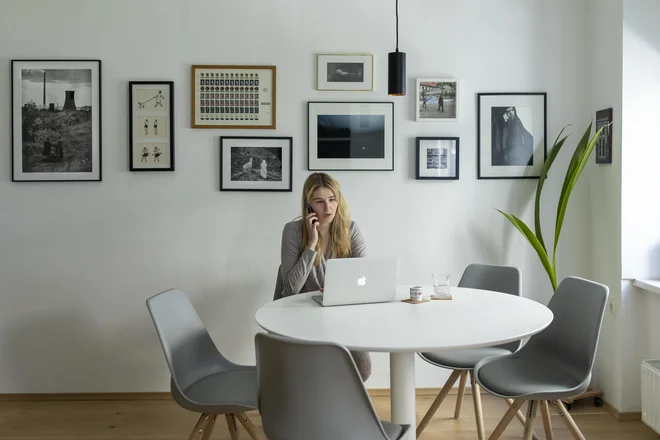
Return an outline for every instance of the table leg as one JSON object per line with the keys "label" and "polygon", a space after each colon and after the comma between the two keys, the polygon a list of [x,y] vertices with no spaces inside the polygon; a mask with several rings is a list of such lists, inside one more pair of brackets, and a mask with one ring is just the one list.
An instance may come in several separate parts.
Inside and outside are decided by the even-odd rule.
{"label": "table leg", "polygon": [[390,353],[390,377],[391,399],[391,419],[392,423],[405,424],[409,424],[410,428],[409,433],[404,440],[415,440],[416,418],[415,385],[415,353],[409,352],[397,353]]}

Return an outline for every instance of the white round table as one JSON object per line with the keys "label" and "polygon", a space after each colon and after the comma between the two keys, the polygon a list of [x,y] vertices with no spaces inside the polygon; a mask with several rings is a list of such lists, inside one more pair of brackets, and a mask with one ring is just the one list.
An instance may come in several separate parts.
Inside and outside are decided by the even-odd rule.
{"label": "white round table", "polygon": [[[436,300],[420,304],[408,304],[399,300],[409,298],[409,285],[397,286],[397,298],[396,302],[324,307],[310,298],[319,291],[290,296],[265,305],[257,311],[255,318],[259,326],[271,333],[298,339],[338,343],[351,350],[373,352],[389,352],[390,356],[391,418],[392,423],[408,424],[412,427],[409,438],[414,439],[416,426],[415,407],[415,353],[445,351],[489,346],[514,341],[537,333],[549,325],[553,318],[552,312],[545,306],[535,301],[517,296],[484,290],[455,287],[451,287],[452,300]],[[432,286],[424,286],[425,299],[432,291]]]}

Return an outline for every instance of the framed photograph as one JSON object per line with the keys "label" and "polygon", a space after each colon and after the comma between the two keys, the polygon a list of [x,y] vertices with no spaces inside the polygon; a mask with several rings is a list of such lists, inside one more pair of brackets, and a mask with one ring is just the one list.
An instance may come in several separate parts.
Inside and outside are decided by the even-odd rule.
{"label": "framed photograph", "polygon": [[220,139],[220,191],[292,191],[292,137],[254,137],[224,136]]}
{"label": "framed photograph", "polygon": [[374,170],[394,171],[394,102],[308,102],[308,170],[346,170],[361,171]]}
{"label": "framed photograph", "polygon": [[11,60],[12,106],[12,182],[78,181],[101,181],[101,60]]}
{"label": "framed photograph", "polygon": [[454,79],[428,78],[418,78],[416,82],[416,99],[415,101],[416,121],[436,122],[441,121],[458,121],[458,99],[459,95],[458,84],[458,80]]}
{"label": "framed photograph", "polygon": [[129,81],[129,151],[130,171],[174,171],[175,156],[174,151],[174,83],[170,81]]}
{"label": "framed photograph", "polygon": [[416,179],[421,180],[459,180],[459,137],[416,137]]}
{"label": "framed photograph", "polygon": [[317,90],[326,91],[334,90],[341,91],[373,91],[374,83],[373,58],[373,54],[317,54]]}
{"label": "framed photograph", "polygon": [[597,132],[602,126],[603,130],[597,141],[595,148],[596,163],[601,164],[612,164],[612,108],[597,111],[595,129]]}
{"label": "framed photograph", "polygon": [[255,129],[276,129],[276,66],[193,65],[191,78],[192,92],[192,113],[191,120],[192,128]]}
{"label": "framed photograph", "polygon": [[477,157],[478,167],[478,179],[484,179],[539,178],[547,155],[547,122],[546,118],[547,102],[546,93],[478,93],[478,124],[477,137],[478,153]]}

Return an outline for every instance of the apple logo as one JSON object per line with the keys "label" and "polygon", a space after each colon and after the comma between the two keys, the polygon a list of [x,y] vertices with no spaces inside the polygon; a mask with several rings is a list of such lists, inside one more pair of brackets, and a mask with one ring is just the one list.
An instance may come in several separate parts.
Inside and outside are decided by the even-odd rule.
{"label": "apple logo", "polygon": [[363,286],[366,285],[366,278],[367,277],[363,276],[359,278],[358,277],[357,283],[359,286]]}

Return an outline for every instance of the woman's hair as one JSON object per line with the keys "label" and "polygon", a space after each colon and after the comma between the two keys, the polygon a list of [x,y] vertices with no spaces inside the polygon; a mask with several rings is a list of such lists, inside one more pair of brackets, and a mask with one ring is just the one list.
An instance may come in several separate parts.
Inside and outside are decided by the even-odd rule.
{"label": "woman's hair", "polygon": [[[332,239],[331,257],[336,258],[345,258],[349,256],[351,251],[350,230],[351,221],[349,208],[341,192],[339,183],[332,177],[325,173],[312,173],[306,180],[303,187],[302,198],[303,226],[302,237],[302,246],[304,247],[308,240],[309,236],[305,221],[307,215],[307,211],[305,201],[311,203],[312,196],[317,189],[322,188],[328,188],[333,192],[337,201],[337,207],[335,216],[330,226],[330,232]],[[324,243],[321,234],[319,233],[316,249],[317,255],[314,264],[319,265],[323,255],[322,251]]]}

